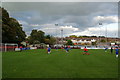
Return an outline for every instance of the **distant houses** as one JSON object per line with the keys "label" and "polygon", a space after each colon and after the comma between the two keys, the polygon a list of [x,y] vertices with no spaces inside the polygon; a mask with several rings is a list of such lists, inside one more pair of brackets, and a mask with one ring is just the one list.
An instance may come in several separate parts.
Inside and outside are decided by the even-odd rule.
{"label": "distant houses", "polygon": [[58,38],[58,42],[56,43],[63,44],[61,43],[66,44],[67,42],[67,40],[71,40],[74,44],[75,45],[100,45],[98,46],[103,45],[110,45],[112,43],[120,43],[120,38],[116,38],[106,37],[108,38],[102,37],[84,37],[80,38],[74,37],[67,37],[63,38],[63,41],[61,41],[61,38]]}
{"label": "distant houses", "polygon": [[73,39],[71,40],[74,44],[75,45],[92,45],[93,42],[97,42],[96,41],[95,39],[87,40],[83,39],[85,40],[80,39],[80,40]]}

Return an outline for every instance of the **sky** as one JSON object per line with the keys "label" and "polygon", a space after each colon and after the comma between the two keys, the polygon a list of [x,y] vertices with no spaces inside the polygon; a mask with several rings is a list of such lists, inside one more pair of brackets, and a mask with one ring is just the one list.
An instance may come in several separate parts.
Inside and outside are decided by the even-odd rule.
{"label": "sky", "polygon": [[[3,7],[9,12],[10,16],[18,20],[20,24],[22,24],[23,29],[26,33],[28,37],[29,36],[32,30],[35,29],[44,31],[46,34],[47,36],[47,34],[60,37],[61,35],[61,30],[63,30],[64,37],[71,35],[75,35],[80,36],[84,35],[89,36],[101,36],[114,37],[118,37],[118,3],[116,2],[7,2],[7,1],[2,3],[2,7]],[[102,25],[99,25],[99,23],[102,23]],[[57,26],[54,24],[58,24]]]}

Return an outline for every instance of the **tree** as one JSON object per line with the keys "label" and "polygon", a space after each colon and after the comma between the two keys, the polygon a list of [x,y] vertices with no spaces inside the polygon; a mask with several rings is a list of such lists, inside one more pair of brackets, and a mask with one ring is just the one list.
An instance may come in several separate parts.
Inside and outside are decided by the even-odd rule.
{"label": "tree", "polygon": [[9,13],[7,11],[7,9],[6,11],[3,7],[2,10],[2,42],[5,43],[19,43],[23,41],[24,40],[25,40],[26,35],[24,31],[23,31],[21,26],[17,20],[11,17],[9,17]]}
{"label": "tree", "polygon": [[97,38],[97,36],[96,36],[92,36],[90,37]]}
{"label": "tree", "polygon": [[97,45],[97,42],[96,41],[91,43],[93,44],[91,45],[95,45],[93,46]]}
{"label": "tree", "polygon": [[45,43],[48,44],[53,45],[56,41],[56,40],[53,36],[47,35],[45,37]]}
{"label": "tree", "polygon": [[[0,6],[0,34],[2,33],[2,26],[1,28],[2,24],[2,8]],[[2,43],[2,35],[0,35],[0,43],[1,41]]]}
{"label": "tree", "polygon": [[46,39],[49,39],[53,36],[48,35],[45,36]]}
{"label": "tree", "polygon": [[41,43],[37,40],[36,40],[32,43],[35,44],[39,44]]}
{"label": "tree", "polygon": [[44,37],[45,39],[44,35],[45,33],[43,31],[39,30],[32,30],[32,31],[28,39],[30,40],[28,41],[32,44],[37,41],[38,42],[39,40],[39,43],[44,43]]}
{"label": "tree", "polygon": [[83,38],[88,38],[90,36],[85,36],[87,35],[83,36]]}
{"label": "tree", "polygon": [[50,45],[51,45],[55,44],[56,40],[56,38],[52,37],[50,37]]}
{"label": "tree", "polygon": [[100,42],[104,42],[103,43],[107,41],[103,39],[102,38]]}
{"label": "tree", "polygon": [[66,46],[67,45],[73,45],[73,42],[71,40],[67,40]]}
{"label": "tree", "polygon": [[45,44],[50,44],[50,39],[46,39],[45,37]]}
{"label": "tree", "polygon": [[69,37],[73,38],[77,38],[77,36],[75,35],[70,35]]}
{"label": "tree", "polygon": [[83,38],[83,36],[78,36],[78,38]]}

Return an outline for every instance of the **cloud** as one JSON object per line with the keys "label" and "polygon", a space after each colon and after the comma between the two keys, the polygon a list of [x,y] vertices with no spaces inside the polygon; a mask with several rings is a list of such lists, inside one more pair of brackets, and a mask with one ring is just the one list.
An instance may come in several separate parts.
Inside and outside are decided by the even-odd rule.
{"label": "cloud", "polygon": [[79,29],[72,26],[62,26],[59,28],[63,29],[67,29],[75,31],[78,31]]}
{"label": "cloud", "polygon": [[69,34],[70,34],[79,30],[79,29],[72,26],[58,26],[60,25],[56,26],[54,25],[56,24],[44,24],[38,27],[35,27],[39,30],[40,30],[44,31],[47,35],[48,34],[56,36],[59,36],[60,38],[61,34],[61,30],[63,30],[64,35]]}
{"label": "cloud", "polygon": [[90,35],[95,36],[101,36],[114,37],[118,37],[118,23],[115,23],[111,24],[98,27],[91,27],[83,31],[79,32],[76,32],[68,35],[77,35],[78,36],[83,35],[92,36]]}
{"label": "cloud", "polygon": [[108,23],[117,23],[118,21],[118,17],[116,16],[97,16],[93,19],[97,22]]}
{"label": "cloud", "polygon": [[30,26],[37,27],[41,25],[38,24],[30,24]]}
{"label": "cloud", "polygon": [[27,18],[28,19],[32,19],[29,15]]}
{"label": "cloud", "polygon": [[29,25],[26,21],[18,20],[19,23],[23,25]]}
{"label": "cloud", "polygon": [[[37,29],[45,31],[46,34],[55,35],[56,35],[56,27],[57,27],[58,31],[58,34],[60,34],[60,31],[61,27],[64,28],[64,35],[68,35],[78,33],[84,34],[85,32],[88,36],[90,33],[86,32],[86,30],[94,27],[96,28],[100,26],[98,25],[100,22],[104,24],[103,25],[115,23],[119,22],[118,21],[117,17],[118,11],[118,3],[116,2],[79,2],[18,2],[10,3],[5,2],[4,4],[3,2],[3,6],[9,13],[10,11],[10,16],[15,18],[20,21],[20,22],[23,26],[24,29],[27,33],[27,35],[29,31],[30,33],[32,29]],[[56,26],[55,25],[57,22],[58,26]],[[96,32],[95,34],[97,34]]]}
{"label": "cloud", "polygon": [[120,0],[19,0],[21,1],[15,0],[2,0],[2,2],[118,2]]}

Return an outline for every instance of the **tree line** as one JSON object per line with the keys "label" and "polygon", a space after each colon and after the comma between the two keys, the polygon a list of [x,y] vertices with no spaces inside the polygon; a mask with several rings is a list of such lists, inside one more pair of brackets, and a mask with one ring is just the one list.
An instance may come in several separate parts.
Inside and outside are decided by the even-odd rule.
{"label": "tree line", "polygon": [[24,40],[25,40],[26,35],[24,31],[23,31],[21,26],[23,25],[19,24],[19,22],[14,18],[10,17],[8,12],[6,12],[8,11],[3,8],[1,8],[2,12],[2,20],[1,19],[0,21],[2,21],[2,39],[2,43],[19,43]]}
{"label": "tree line", "polygon": [[55,40],[56,40],[53,36],[49,35],[45,35],[45,32],[44,32],[40,30],[32,30],[32,31],[29,37],[27,39],[26,36],[25,31],[23,31],[22,24],[21,24],[14,18],[9,16],[9,13],[5,9],[0,7],[0,14],[3,14],[1,15],[0,15],[1,19],[0,17],[0,21],[2,24],[2,43],[17,43],[19,44],[23,41],[27,41],[31,44],[45,43],[48,44],[54,44]]}
{"label": "tree line", "polygon": [[71,35],[68,37],[75,38],[97,38],[97,37],[101,38],[105,38],[105,36],[81,36]]}
{"label": "tree line", "polygon": [[49,35],[45,35],[45,32],[44,32],[40,30],[34,30],[36,29],[32,30],[31,34],[30,35],[27,39],[30,44],[38,44],[43,43],[51,45],[55,44],[56,40],[53,36]]}

